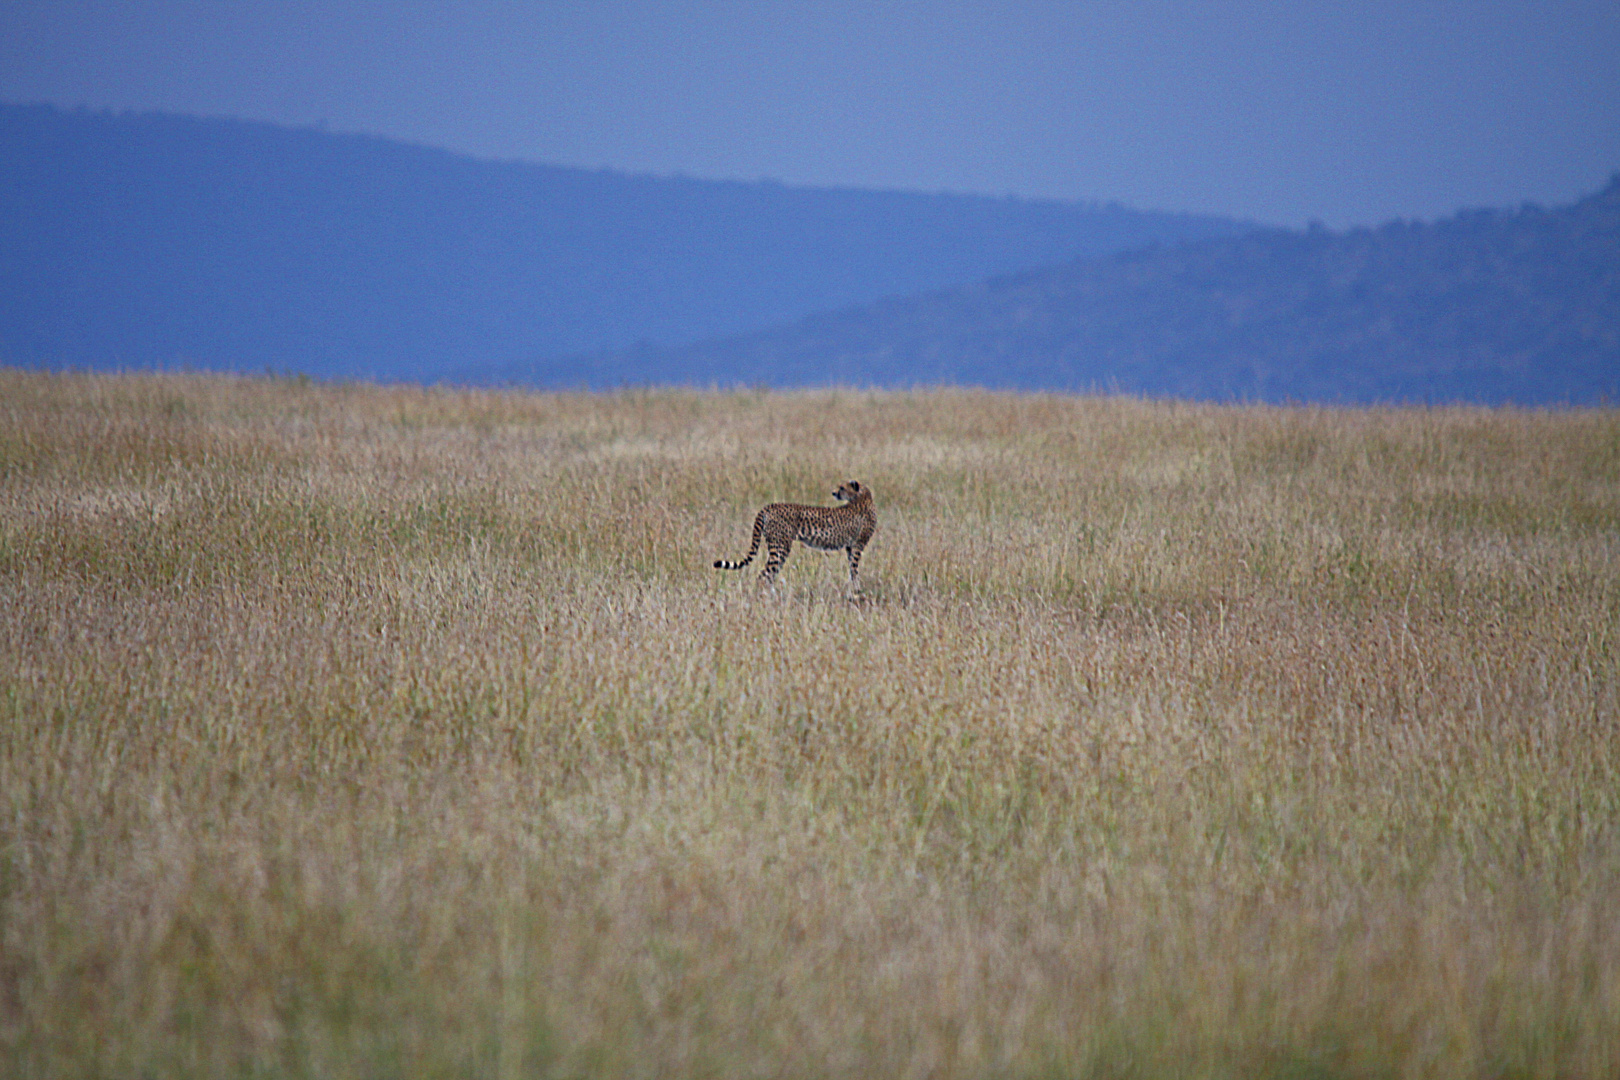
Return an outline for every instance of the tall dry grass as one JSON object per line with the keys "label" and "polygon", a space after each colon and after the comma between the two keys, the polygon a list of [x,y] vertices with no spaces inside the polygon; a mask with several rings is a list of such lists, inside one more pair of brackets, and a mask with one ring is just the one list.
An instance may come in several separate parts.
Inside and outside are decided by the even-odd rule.
{"label": "tall dry grass", "polygon": [[[1237,408],[964,392],[493,394],[189,377],[60,377],[0,371],[0,1070],[16,1076],[1597,1077],[1620,1074],[1620,413]],[[753,510],[773,498],[815,502],[848,477],[875,488],[882,527],[864,562],[865,601],[844,601],[842,559],[797,550],[774,591],[708,566],[743,551]]]}

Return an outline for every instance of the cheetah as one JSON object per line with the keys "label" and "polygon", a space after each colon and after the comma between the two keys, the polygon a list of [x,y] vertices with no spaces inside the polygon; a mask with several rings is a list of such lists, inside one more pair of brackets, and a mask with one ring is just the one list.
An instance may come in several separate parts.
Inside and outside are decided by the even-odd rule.
{"label": "cheetah", "polygon": [[819,550],[844,550],[849,560],[851,591],[860,591],[859,564],[863,550],[877,528],[871,490],[852,480],[838,486],[832,495],[846,505],[828,507],[783,503],[768,504],[759,512],[754,521],[751,546],[742,561],[716,560],[713,567],[733,571],[748,566],[757,552],[763,537],[767,549],[767,558],[759,579],[763,583],[773,583],[796,540]]}

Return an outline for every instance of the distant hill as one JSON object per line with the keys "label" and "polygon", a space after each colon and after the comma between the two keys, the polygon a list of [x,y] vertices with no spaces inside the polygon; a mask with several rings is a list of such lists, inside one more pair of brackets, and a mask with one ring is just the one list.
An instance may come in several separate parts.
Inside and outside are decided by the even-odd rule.
{"label": "distant hill", "polygon": [[647,343],[673,345],[768,327],[824,309],[962,283],[1075,257],[1242,231],[1240,223],[1207,217],[1140,212],[1115,206],[663,178],[485,160],[374,138],[227,120],[0,105],[0,364],[93,367],[193,366],[388,379],[426,379],[522,362],[556,380],[577,381],[583,376],[557,358]]}
{"label": "distant hill", "polygon": [[1567,208],[1469,211],[1431,224],[1404,222],[1346,232],[1272,230],[1092,258],[912,298],[882,301],[809,317],[788,327],[680,349],[640,349],[583,361],[600,384],[645,382],[894,385],[953,383],[1024,389],[1100,389],[1197,399],[1328,402],[1448,401],[1543,403],[1620,401],[1620,180],[1618,176],[1606,189]]}

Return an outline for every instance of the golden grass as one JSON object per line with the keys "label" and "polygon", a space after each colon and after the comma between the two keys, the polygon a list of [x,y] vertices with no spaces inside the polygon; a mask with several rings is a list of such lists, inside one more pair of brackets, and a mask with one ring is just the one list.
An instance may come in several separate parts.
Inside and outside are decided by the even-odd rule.
{"label": "golden grass", "polygon": [[[59,377],[0,370],[0,1072],[17,1076],[1592,1077],[1620,1075],[1620,421],[1616,411],[1350,410],[1221,407],[959,391],[525,395],[189,377]],[[881,525],[864,563],[865,602],[843,601],[843,559],[797,549],[774,591],[708,565],[743,553],[753,510],[770,499],[816,502],[849,477],[875,488]]]}

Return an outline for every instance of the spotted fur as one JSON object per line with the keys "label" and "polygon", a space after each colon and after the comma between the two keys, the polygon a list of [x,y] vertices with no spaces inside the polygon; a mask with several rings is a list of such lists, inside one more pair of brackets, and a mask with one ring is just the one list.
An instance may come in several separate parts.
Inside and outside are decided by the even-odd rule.
{"label": "spotted fur", "polygon": [[859,566],[862,553],[877,527],[871,491],[856,481],[848,481],[837,488],[832,494],[845,505],[829,507],[784,503],[769,504],[758,513],[754,521],[751,546],[742,561],[716,560],[713,567],[728,570],[742,569],[752,562],[763,539],[767,550],[767,557],[759,579],[766,584],[775,580],[795,541],[820,550],[843,550],[848,556],[851,588],[859,591]]}

